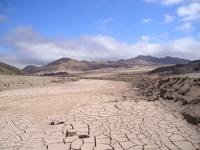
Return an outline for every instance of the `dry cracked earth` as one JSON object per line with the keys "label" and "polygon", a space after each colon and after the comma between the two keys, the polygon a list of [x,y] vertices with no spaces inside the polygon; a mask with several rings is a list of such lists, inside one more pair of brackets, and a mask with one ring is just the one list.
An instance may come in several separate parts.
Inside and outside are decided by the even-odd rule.
{"label": "dry cracked earth", "polygon": [[0,150],[144,150],[197,150],[200,146],[200,134],[197,127],[189,124],[178,114],[169,111],[163,108],[159,102],[148,102],[142,100],[134,94],[134,90],[130,89],[130,85],[123,82],[96,80],[82,80],[55,87],[48,87],[12,90],[0,92]]}

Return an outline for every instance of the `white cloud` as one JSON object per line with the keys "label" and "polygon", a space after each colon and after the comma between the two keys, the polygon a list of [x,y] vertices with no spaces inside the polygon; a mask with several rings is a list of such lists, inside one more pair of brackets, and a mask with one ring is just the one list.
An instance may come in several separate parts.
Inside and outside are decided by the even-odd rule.
{"label": "white cloud", "polygon": [[144,0],[147,2],[154,2],[159,3],[165,6],[170,6],[183,4],[187,3],[196,2],[200,2],[200,0]]}
{"label": "white cloud", "polygon": [[191,23],[189,22],[185,22],[187,23],[184,23],[180,26],[176,28],[179,30],[180,30],[184,32],[188,32],[192,31],[193,27]]}
{"label": "white cloud", "polygon": [[148,35],[143,35],[141,38],[142,41],[148,42],[150,40],[150,36]]}
{"label": "white cloud", "polygon": [[143,20],[142,18],[142,23],[148,23],[152,21],[152,19],[150,18],[144,18]]}
{"label": "white cloud", "polygon": [[76,39],[51,39],[44,37],[38,33],[33,31],[31,27],[19,27],[6,34],[4,38],[4,45],[7,44],[7,48],[14,50],[10,53],[4,54],[4,57],[0,54],[0,59],[5,58],[3,59],[16,64],[23,66],[29,64],[43,64],[53,60],[58,59],[62,57],[68,57],[77,59],[94,60],[108,60],[126,58],[134,57],[141,54],[145,55],[162,56],[170,55],[172,56],[196,59],[200,58],[200,53],[199,49],[200,45],[200,41],[192,37],[184,37],[173,40],[157,42],[150,42],[149,38],[150,37],[146,35],[141,37],[143,40],[130,44],[114,39],[113,37],[100,35],[90,35],[82,36]]}
{"label": "white cloud", "polygon": [[185,1],[186,0],[163,0],[163,2],[161,2],[165,5],[170,5],[179,4]]}
{"label": "white cloud", "polygon": [[197,20],[195,21],[200,21],[200,3],[194,2],[195,3],[190,3],[190,4],[186,6],[182,6],[177,9],[177,12],[178,16],[182,17],[184,21],[193,21]]}
{"label": "white cloud", "polygon": [[147,2],[158,2],[162,4],[163,5],[168,5],[166,6],[173,5],[182,3],[188,0],[144,0]]}
{"label": "white cloud", "polygon": [[195,30],[197,25],[199,25],[200,21],[200,0],[144,0],[147,2],[151,2],[160,3],[160,4],[168,6],[177,5],[177,7],[175,7],[176,11],[176,16],[174,16],[167,14],[164,17],[164,23],[169,23],[173,22],[176,17],[182,24],[181,26],[175,28],[186,33],[190,32],[193,30]]}
{"label": "white cloud", "polygon": [[164,17],[164,23],[169,23],[173,22],[173,21],[175,18],[176,17],[168,14],[167,13]]}
{"label": "white cloud", "polygon": [[[173,49],[178,51],[178,52],[187,54],[191,57],[193,57],[197,59],[199,59],[200,55],[199,46],[200,48],[200,41],[197,40],[192,37],[188,36],[186,37],[181,38],[174,40],[175,41],[171,44],[173,45],[172,47]],[[195,56],[196,54],[196,58]]]}

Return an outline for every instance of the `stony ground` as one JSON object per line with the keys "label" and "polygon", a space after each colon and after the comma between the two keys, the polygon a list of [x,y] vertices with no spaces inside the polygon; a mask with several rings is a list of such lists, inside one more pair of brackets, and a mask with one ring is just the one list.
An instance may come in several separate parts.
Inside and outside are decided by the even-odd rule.
{"label": "stony ground", "polygon": [[116,150],[153,150],[157,149],[162,150],[194,150],[200,147],[200,134],[197,127],[189,124],[181,118],[181,116],[166,110],[157,102],[150,102],[144,101],[134,95],[134,90],[130,90],[129,84],[123,82],[96,80],[81,80],[79,81],[55,87],[47,87],[12,90],[0,92],[0,150],[58,150]]}

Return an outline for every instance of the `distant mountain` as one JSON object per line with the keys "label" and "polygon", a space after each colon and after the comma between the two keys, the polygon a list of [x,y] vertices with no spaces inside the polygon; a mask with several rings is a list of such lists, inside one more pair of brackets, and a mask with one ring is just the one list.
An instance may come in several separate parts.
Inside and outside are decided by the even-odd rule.
{"label": "distant mountain", "polygon": [[42,67],[38,67],[33,65],[28,65],[30,66],[26,66],[26,67],[22,69],[22,72],[26,74],[31,74],[42,71]]}
{"label": "distant mountain", "polygon": [[61,59],[54,61],[42,67],[45,67],[47,70],[47,68],[51,70],[70,70],[79,71],[90,70],[90,68],[91,62],[83,61],[79,61],[74,59],[68,58],[61,58]]}
{"label": "distant mountain", "polygon": [[185,64],[191,61],[188,60],[174,57],[169,57],[169,56],[162,58],[160,58],[149,56],[140,55],[138,56],[137,57],[125,60],[122,60],[116,61],[117,64],[122,67],[129,68],[137,66],[139,67],[144,66],[161,66],[166,65],[181,64]]}
{"label": "distant mountain", "polygon": [[131,61],[143,61],[149,63],[147,64],[156,65],[163,65],[170,64],[168,65],[173,64],[185,64],[189,62],[190,62],[190,61],[186,59],[182,59],[180,58],[167,56],[162,58],[159,58],[150,56],[138,55],[140,56],[130,59],[128,60]]}
{"label": "distant mountain", "polygon": [[74,59],[68,58],[62,58],[55,61],[51,62],[46,65],[39,67],[33,66],[29,66],[25,67],[22,71],[25,73],[29,74],[41,72],[61,72],[76,71],[80,71],[95,70],[105,68],[120,68],[118,67],[128,68],[146,66],[158,66],[176,64],[184,64],[189,62],[189,60],[172,57],[156,58],[158,57],[146,56],[141,55],[139,56],[134,58],[128,59],[123,59],[116,61],[108,61],[98,62],[92,61],[94,62],[86,61],[79,61]]}
{"label": "distant mountain", "polygon": [[2,62],[0,62],[0,74],[7,75],[18,75],[22,74],[21,70],[20,70],[17,68],[10,65],[6,64]]}
{"label": "distant mountain", "polygon": [[179,74],[192,73],[200,72],[200,60],[194,60],[196,61],[192,61],[186,64],[179,64],[171,66],[160,67],[150,72],[151,74],[155,74],[170,75],[175,75]]}

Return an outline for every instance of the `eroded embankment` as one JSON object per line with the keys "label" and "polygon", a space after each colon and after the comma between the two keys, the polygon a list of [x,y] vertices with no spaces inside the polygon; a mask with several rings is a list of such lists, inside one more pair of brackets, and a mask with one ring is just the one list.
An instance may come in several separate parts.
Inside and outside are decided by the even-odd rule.
{"label": "eroded embankment", "polygon": [[194,124],[200,124],[200,78],[196,78],[176,77],[159,77],[155,78],[147,78],[140,80],[139,84],[138,85],[138,93],[139,95],[144,97],[145,100],[152,101],[159,100],[166,103],[166,102],[171,104],[170,107],[173,111],[177,111],[181,113],[188,122]]}

